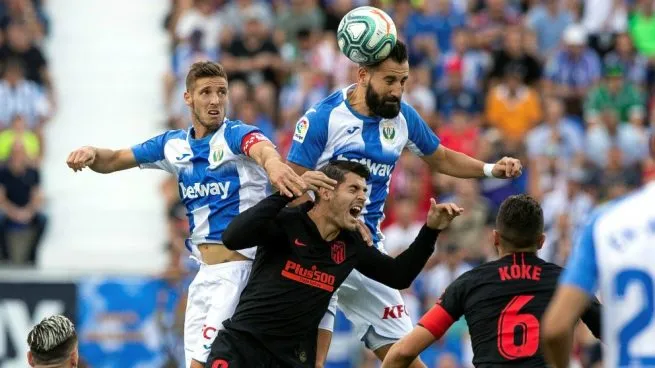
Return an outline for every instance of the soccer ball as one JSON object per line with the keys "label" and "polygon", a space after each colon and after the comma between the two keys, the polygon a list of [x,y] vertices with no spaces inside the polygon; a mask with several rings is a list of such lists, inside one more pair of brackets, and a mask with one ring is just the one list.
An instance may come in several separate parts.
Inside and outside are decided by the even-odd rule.
{"label": "soccer ball", "polygon": [[363,6],[354,9],[347,13],[342,19],[338,27],[337,34],[338,45],[341,51],[353,62],[366,65],[377,63],[385,59],[395,45],[397,40],[396,28],[392,19],[383,10],[373,7],[367,6]]}

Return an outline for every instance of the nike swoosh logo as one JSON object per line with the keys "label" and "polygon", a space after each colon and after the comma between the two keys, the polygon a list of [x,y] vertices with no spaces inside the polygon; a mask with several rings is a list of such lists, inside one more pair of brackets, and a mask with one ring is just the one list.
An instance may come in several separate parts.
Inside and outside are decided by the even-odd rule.
{"label": "nike swoosh logo", "polygon": [[352,134],[356,132],[358,129],[359,131],[359,127],[355,127],[357,126],[353,127],[352,127],[347,130],[348,135],[349,134]]}
{"label": "nike swoosh logo", "polygon": [[179,156],[175,158],[178,161],[180,161],[187,157],[192,156],[188,153],[184,153]]}
{"label": "nike swoosh logo", "polygon": [[299,241],[300,240],[296,238],[294,242],[295,245],[298,246],[302,247],[306,246],[306,244]]}
{"label": "nike swoosh logo", "polygon": [[312,112],[316,112],[317,110],[315,108],[311,108],[307,110],[306,114],[308,114]]}

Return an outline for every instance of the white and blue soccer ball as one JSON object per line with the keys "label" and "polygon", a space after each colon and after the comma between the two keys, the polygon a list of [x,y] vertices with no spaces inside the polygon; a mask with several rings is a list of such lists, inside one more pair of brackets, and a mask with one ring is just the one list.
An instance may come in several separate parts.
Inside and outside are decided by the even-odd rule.
{"label": "white and blue soccer ball", "polygon": [[342,53],[355,63],[367,65],[374,64],[383,60],[388,56],[395,45],[397,41],[397,33],[395,25],[389,15],[380,9],[368,6],[363,6],[354,9],[349,12],[342,18],[337,31],[337,37],[338,45]]}

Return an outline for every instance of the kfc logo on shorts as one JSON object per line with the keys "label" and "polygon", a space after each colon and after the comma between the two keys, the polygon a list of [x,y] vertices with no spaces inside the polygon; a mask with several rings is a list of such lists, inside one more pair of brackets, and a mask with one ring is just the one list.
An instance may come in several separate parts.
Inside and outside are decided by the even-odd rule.
{"label": "kfc logo on shorts", "polygon": [[346,256],[345,247],[345,243],[341,241],[336,241],[332,243],[331,248],[331,257],[334,262],[338,264],[340,264],[345,260]]}
{"label": "kfc logo on shorts", "polygon": [[384,307],[383,315],[382,319],[392,319],[403,318],[403,315],[408,316],[409,316],[409,314],[405,306],[403,305],[398,305],[394,306]]}
{"label": "kfc logo on shorts", "polygon": [[213,340],[215,336],[217,330],[215,327],[211,326],[203,325],[202,331],[202,335],[205,340],[210,340],[209,344],[202,345],[206,349],[210,349],[211,347],[211,343]]}

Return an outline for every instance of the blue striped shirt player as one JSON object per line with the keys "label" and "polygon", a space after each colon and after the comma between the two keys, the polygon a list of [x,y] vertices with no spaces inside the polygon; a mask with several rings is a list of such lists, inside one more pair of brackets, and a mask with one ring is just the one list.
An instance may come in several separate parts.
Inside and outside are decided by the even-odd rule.
{"label": "blue striped shirt player", "polygon": [[161,169],[174,174],[177,178],[180,198],[186,207],[191,231],[187,244],[200,264],[199,270],[189,286],[184,328],[185,368],[200,368],[204,366],[217,330],[223,328],[222,322],[232,316],[241,293],[249,277],[256,248],[245,249],[239,252],[231,251],[222,245],[222,233],[236,215],[257,203],[269,194],[269,181],[286,196],[301,195],[306,184],[282,159],[271,142],[255,127],[224,117],[228,102],[228,80],[222,65],[211,62],[199,62],[192,65],[186,79],[185,104],[191,109],[192,125],[188,130],[169,131],[129,148],[115,150],[85,146],[72,152],[67,159],[67,165],[75,171],[88,167],[95,172],[108,173],[136,167]]}
{"label": "blue striped shirt player", "polygon": [[[655,183],[651,182],[639,190],[600,207],[592,216],[582,233],[569,259],[566,270],[560,280],[560,285],[547,311],[543,322],[547,356],[554,367],[568,367],[571,348],[570,340],[575,322],[594,294],[600,292],[599,299],[605,304],[602,325],[604,367],[655,367]],[[650,137],[651,153],[655,147],[655,139]]]}
{"label": "blue striped shirt player", "polygon": [[[379,226],[384,218],[384,209],[394,168],[404,148],[423,158],[433,171],[463,178],[490,176],[501,178],[512,178],[521,174],[521,166],[518,160],[507,157],[494,164],[487,164],[461,153],[450,150],[440,144],[439,139],[412,106],[402,101],[405,84],[410,74],[405,43],[399,41],[392,49],[388,58],[378,64],[359,67],[357,83],[335,92],[309,109],[297,123],[293,135],[292,145],[287,159],[291,167],[299,174],[319,167],[332,160],[347,160],[361,162],[369,168],[371,175],[367,183],[368,187],[366,205],[360,215],[364,223],[359,227],[363,237],[383,250],[383,236]],[[399,292],[367,278],[357,271],[353,271],[335,294],[340,308],[354,325],[355,333],[382,360],[391,345],[410,331],[413,326]],[[330,336],[329,312],[321,324],[317,355],[320,364],[324,361]],[[418,359],[411,367],[423,367]],[[329,311],[334,311],[336,303],[334,299]]]}
{"label": "blue striped shirt player", "polygon": [[[205,243],[221,243],[223,232],[230,220],[241,212],[255,204],[270,194],[270,187],[265,171],[253,160],[248,156],[251,142],[267,140],[257,128],[240,122],[226,119],[219,129],[211,135],[198,139],[193,138],[194,129],[169,131],[130,148],[140,168],[162,169],[173,174],[177,177],[180,198],[186,207],[191,236],[186,245],[199,258],[198,246]],[[239,252],[253,260],[257,248],[249,248]]]}

